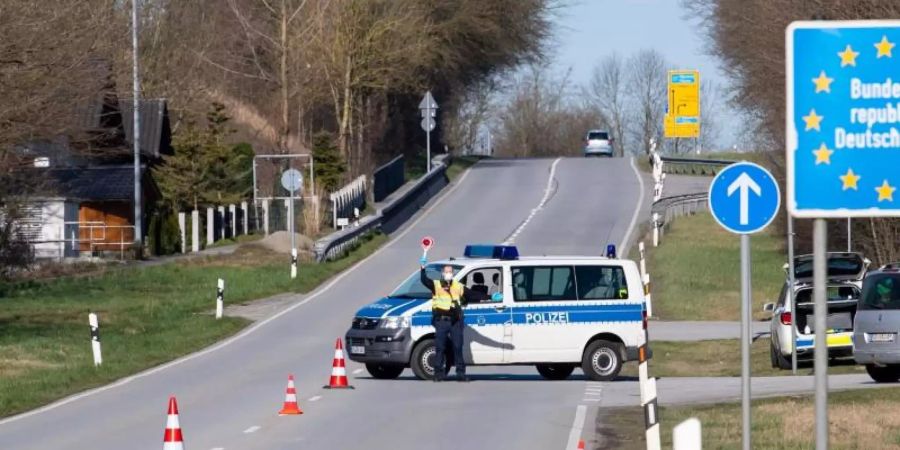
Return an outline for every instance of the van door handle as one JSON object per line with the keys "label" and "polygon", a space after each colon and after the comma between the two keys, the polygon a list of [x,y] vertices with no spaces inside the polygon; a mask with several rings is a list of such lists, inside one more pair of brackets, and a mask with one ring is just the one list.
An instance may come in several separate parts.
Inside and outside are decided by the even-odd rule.
{"label": "van door handle", "polygon": [[497,305],[499,306],[494,306],[495,311],[497,312],[501,312],[505,310],[506,308],[506,306],[504,305]]}

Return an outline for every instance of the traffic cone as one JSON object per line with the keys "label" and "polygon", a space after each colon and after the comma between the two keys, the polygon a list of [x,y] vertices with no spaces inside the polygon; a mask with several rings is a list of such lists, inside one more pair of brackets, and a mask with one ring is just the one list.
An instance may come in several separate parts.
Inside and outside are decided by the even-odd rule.
{"label": "traffic cone", "polygon": [[296,415],[303,414],[298,405],[293,375],[289,375],[283,408],[279,411],[279,415]]}
{"label": "traffic cone", "polygon": [[169,400],[168,407],[166,427],[164,435],[164,441],[163,450],[184,450],[182,431],[179,422],[179,416],[176,398],[172,395]]}
{"label": "traffic cone", "polygon": [[335,352],[333,362],[333,368],[329,383],[323,388],[332,389],[342,389],[353,388],[353,386],[349,385],[346,373],[345,362],[343,351],[342,339],[338,338],[335,345]]}
{"label": "traffic cone", "polygon": [[577,449],[580,450],[585,450],[585,444],[583,440],[579,440],[579,441]]}

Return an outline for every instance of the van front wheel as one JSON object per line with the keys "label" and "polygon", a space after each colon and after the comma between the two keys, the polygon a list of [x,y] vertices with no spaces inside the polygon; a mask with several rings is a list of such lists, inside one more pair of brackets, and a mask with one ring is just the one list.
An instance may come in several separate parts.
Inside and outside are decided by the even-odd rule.
{"label": "van front wheel", "polygon": [[590,379],[596,381],[610,381],[614,380],[623,366],[622,347],[620,343],[603,340],[597,340],[588,345],[584,353],[582,363],[582,368],[586,376]]}

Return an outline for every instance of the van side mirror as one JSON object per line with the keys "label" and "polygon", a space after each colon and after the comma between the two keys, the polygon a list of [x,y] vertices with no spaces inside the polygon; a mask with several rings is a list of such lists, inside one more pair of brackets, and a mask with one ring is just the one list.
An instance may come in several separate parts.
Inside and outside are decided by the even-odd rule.
{"label": "van side mirror", "polygon": [[767,312],[774,313],[775,308],[775,304],[773,303],[765,303],[763,306],[763,311]]}

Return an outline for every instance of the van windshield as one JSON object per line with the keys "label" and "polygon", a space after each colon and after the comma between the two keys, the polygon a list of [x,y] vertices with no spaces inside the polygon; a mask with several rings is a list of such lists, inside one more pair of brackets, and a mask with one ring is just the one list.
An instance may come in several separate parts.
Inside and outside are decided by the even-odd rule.
{"label": "van windshield", "polygon": [[[428,299],[432,298],[431,291],[420,282],[420,272],[417,270],[404,281],[389,297],[394,298]],[[444,264],[431,264],[426,267],[426,274],[430,280],[439,280],[444,266]],[[462,266],[456,265],[449,265],[453,268],[454,276],[458,273]]]}
{"label": "van windshield", "polygon": [[865,279],[863,289],[862,296],[863,302],[858,309],[886,309],[895,310],[900,309],[900,274],[881,274],[879,275],[871,275]]}

